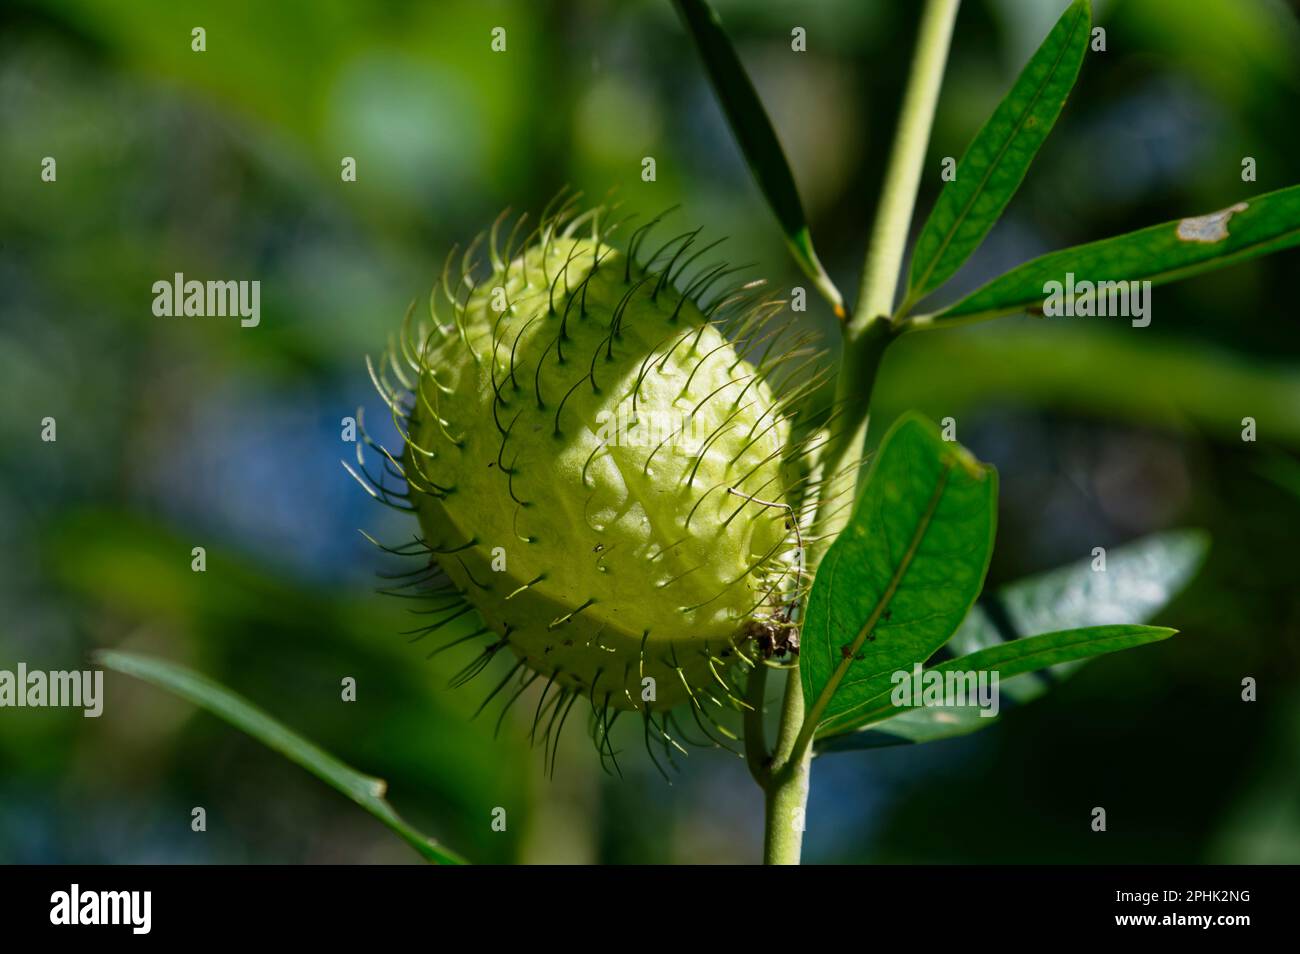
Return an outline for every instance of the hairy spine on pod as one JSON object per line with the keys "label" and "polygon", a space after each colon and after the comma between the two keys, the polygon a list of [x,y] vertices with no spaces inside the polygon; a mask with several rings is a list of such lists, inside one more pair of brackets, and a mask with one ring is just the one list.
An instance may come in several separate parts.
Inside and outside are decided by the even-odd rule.
{"label": "hairy spine on pod", "polygon": [[[501,244],[503,217],[458,260],[453,253],[430,300],[431,327],[417,328],[410,311],[399,340],[373,376],[407,442],[400,460],[379,447],[387,472],[407,485],[397,492],[372,479],[377,497],[417,513],[422,535],[400,552],[430,555],[429,571],[412,584],[434,596],[431,624],[411,632],[423,637],[475,612],[483,624],[434,652],[482,638],[487,644],[452,682],[465,683],[508,647],[516,661],[484,702],[505,692],[508,707],[533,681],[545,680],[533,726],[547,741],[579,699],[588,699],[603,757],[612,718],[623,710],[638,710],[660,738],[672,743],[669,709],[685,704],[706,736],[731,735],[713,717],[717,710],[743,706],[728,674],[757,662],[746,648],[755,626],[781,620],[804,585],[795,548],[800,516],[785,503],[792,484],[812,479],[792,472],[806,445],[790,446],[790,407],[818,383],[812,338],[775,319],[784,303],[760,297],[759,283],[735,286],[731,268],[697,263],[713,245],[696,247],[698,230],[673,237],[648,254],[644,247],[654,221],[630,233],[626,254],[609,243],[616,226],[600,230],[603,208],[576,215],[569,203],[521,239],[523,216]],[[489,268],[476,270],[476,252],[485,244]]]}

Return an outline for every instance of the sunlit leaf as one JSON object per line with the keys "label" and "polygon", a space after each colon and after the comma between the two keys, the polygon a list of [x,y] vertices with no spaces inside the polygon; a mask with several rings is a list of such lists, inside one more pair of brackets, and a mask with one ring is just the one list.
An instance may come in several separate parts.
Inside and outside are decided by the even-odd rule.
{"label": "sunlit leaf", "polygon": [[842,728],[852,728],[855,710],[891,686],[891,673],[927,659],[952,636],[980,592],[992,550],[996,516],[997,474],[955,443],[944,441],[935,425],[917,415],[905,415],[890,429],[877,453],[850,522],[822,560],[809,597],[801,639],[800,667],[808,718],[815,723],[832,720]]}
{"label": "sunlit leaf", "polygon": [[946,183],[917,240],[911,264],[907,301],[914,302],[946,282],[981,244],[1017,190],[1039,150],[1054,125],[1077,78],[1090,38],[1091,12],[1088,0],[1074,0],[1031,58],[1013,86],[975,138],[956,166],[955,178]]}
{"label": "sunlit leaf", "polygon": [[[1071,663],[1165,639],[1174,634],[1173,629],[1135,625],[1112,625],[1092,627],[1042,634],[988,646],[973,653],[940,663],[924,671],[940,673],[958,672],[965,673],[996,672],[1001,680],[1063,664]],[[822,729],[830,735],[849,724],[869,726],[889,719],[902,710],[895,703],[893,697],[895,686],[864,702],[841,722],[827,721]],[[969,732],[977,728],[980,722],[991,723],[996,714],[988,715],[973,700],[964,706],[927,707],[936,723],[959,725]]]}
{"label": "sunlit leaf", "polygon": [[[1041,311],[1050,282],[1066,283],[1070,274],[1075,285],[1149,280],[1154,285],[1171,282],[1300,244],[1300,186],[1294,186],[1233,204],[1215,213],[1168,222],[1120,236],[1050,253],[1019,266],[956,303],[931,316],[921,316],[913,323],[917,326],[990,318],[1022,311]],[[1075,298],[1076,307],[1085,296],[1096,300],[1109,293],[1104,290]]]}
{"label": "sunlit leaf", "polygon": [[[1093,558],[1030,577],[983,595],[944,650],[956,654],[971,654],[997,645],[1017,644],[1030,634],[1149,621],[1179,593],[1200,567],[1208,548],[1208,536],[1197,530],[1179,530],[1155,534],[1107,551],[1105,572],[1095,571]],[[863,730],[830,738],[818,744],[818,750],[835,751],[934,741],[989,727],[997,721],[967,709],[897,708],[894,715]],[[1002,678],[1000,686],[1004,708],[1033,701],[1082,665],[1084,660],[1051,666],[1049,678],[1034,674]]]}

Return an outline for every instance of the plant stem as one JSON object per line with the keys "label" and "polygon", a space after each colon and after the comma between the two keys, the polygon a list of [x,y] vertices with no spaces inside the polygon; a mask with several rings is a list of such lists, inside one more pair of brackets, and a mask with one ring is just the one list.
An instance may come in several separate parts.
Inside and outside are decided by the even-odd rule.
{"label": "plant stem", "polygon": [[747,680],[745,701],[748,707],[744,714],[744,748],[746,761],[751,775],[760,786],[766,786],[769,769],[769,756],[766,746],[763,716],[768,667],[759,659]]}
{"label": "plant stem", "polygon": [[891,314],[937,102],[947,59],[952,32],[960,0],[927,0],[922,16],[911,70],[902,105],[891,154],[861,278],[858,301],[850,325],[850,332],[860,332],[868,323]]}
{"label": "plant stem", "polygon": [[[869,418],[870,397],[884,352],[897,333],[890,318],[953,29],[960,0],[926,0],[920,23],[915,52],[863,270],[858,300],[851,319],[846,323],[835,405],[840,415],[816,462],[826,480],[805,559],[808,572],[814,574],[822,556],[848,520],[856,493]],[[812,730],[803,733],[804,701],[799,669],[788,673],[776,743],[766,784],[764,861],[769,864],[798,864],[801,852],[803,821],[808,793]]]}
{"label": "plant stem", "polygon": [[789,762],[802,720],[803,710],[803,693],[799,673],[797,668],[788,671],[773,761],[774,772],[769,776],[765,791],[765,821],[764,864],[797,865],[800,861],[811,756],[811,749],[807,750],[795,765]]}

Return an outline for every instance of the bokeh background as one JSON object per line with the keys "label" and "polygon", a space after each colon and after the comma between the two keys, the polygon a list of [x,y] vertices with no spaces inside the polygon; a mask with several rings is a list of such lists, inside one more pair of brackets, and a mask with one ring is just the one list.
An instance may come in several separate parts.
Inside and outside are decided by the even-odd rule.
{"label": "bokeh background", "polygon": [[[527,743],[528,705],[493,740],[491,719],[467,720],[490,683],[452,692],[444,684],[464,660],[406,643],[410,604],[377,594],[376,573],[402,569],[356,531],[400,542],[412,528],[368,499],[341,468],[340,420],[364,404],[380,437],[392,440],[363,366],[433,283],[443,256],[509,206],[537,211],[564,183],[653,212],[679,202],[682,228],[698,224],[777,288],[800,283],[668,0],[345,2],[6,0],[0,25],[0,668],[79,669],[95,647],[123,647],[180,661],[235,689],[350,763],[389,780],[392,803],[415,824],[478,862],[751,862],[759,857],[762,807],[740,759],[697,751],[667,786],[631,740],[620,778],[606,775],[581,731],[567,734],[553,781]],[[877,430],[907,407],[960,420],[959,438],[1003,475],[994,585],[1166,527],[1206,527],[1214,545],[1201,576],[1157,621],[1183,630],[1174,640],[1097,661],[1047,697],[962,740],[819,758],[808,810],[807,861],[1300,862],[1300,625],[1296,549],[1300,518],[1300,342],[1295,249],[1155,292],[1152,325],[1012,319],[905,339],[890,353],[878,390]],[[1073,98],[1005,218],[958,279],[968,289],[1034,254],[1234,203],[1300,181],[1300,24],[1289,5],[1269,0],[1117,0],[1096,3],[1109,49],[1089,56]],[[105,713],[96,721],[70,710],[0,710],[0,860],[11,862],[411,862],[415,854],[343,797],[221,721],[144,684],[108,672]],[[822,257],[843,290],[854,290],[920,7],[905,0],[717,0],[792,162]],[[938,193],[940,157],[959,155],[1065,4],[1063,0],[966,0],[960,17],[917,217]],[[180,270],[188,277],[261,280],[262,323],[153,317],[151,284]],[[1108,807],[1109,832],[1088,830],[1093,805]],[[42,157],[57,157],[57,184],[39,181]],[[642,156],[657,157],[658,182],[640,182]],[[1239,701],[1245,675],[1259,680],[1259,702]],[[791,27],[807,29],[808,53],[790,52]],[[341,677],[358,679],[358,701],[340,702]],[[44,416],[58,419],[58,443],[39,440]],[[189,570],[194,545],[207,547],[207,573]],[[356,157],[358,182],[341,182],[341,157]],[[194,805],[208,810],[208,832],[190,832]],[[1242,443],[1242,417],[1258,420],[1259,441]],[[1258,182],[1241,182],[1242,157],[1257,159]],[[489,49],[494,26],[507,28],[507,53]],[[192,27],[206,28],[207,52],[190,51]],[[807,319],[828,326],[824,305],[812,299]],[[507,832],[490,828],[495,806],[507,808]]]}

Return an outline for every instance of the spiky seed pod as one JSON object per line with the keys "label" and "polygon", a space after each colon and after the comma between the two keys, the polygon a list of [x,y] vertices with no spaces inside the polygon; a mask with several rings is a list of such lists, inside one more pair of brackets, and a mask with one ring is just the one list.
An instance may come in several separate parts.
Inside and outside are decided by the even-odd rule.
{"label": "spiky seed pod", "polygon": [[[729,692],[724,676],[754,619],[770,619],[800,580],[791,570],[793,513],[785,504],[789,425],[770,383],[770,369],[808,352],[776,333],[754,334],[774,312],[774,303],[710,290],[728,273],[724,266],[696,270],[679,291],[697,232],[679,236],[638,263],[645,230],[634,232],[626,255],[598,231],[600,211],[547,217],[520,250],[499,249],[499,219],[487,243],[491,269],[477,278],[468,252],[457,276],[448,267],[434,296],[432,329],[415,337],[404,331],[401,351],[416,377],[405,395],[377,374],[407,440],[399,469],[409,488],[401,497],[418,515],[425,549],[494,635],[480,659],[482,665],[507,645],[526,666],[560,690],[552,715],[581,695],[598,708],[660,710]],[[759,368],[741,356],[726,332],[748,334]],[[405,379],[396,357],[389,356],[393,373]]]}

